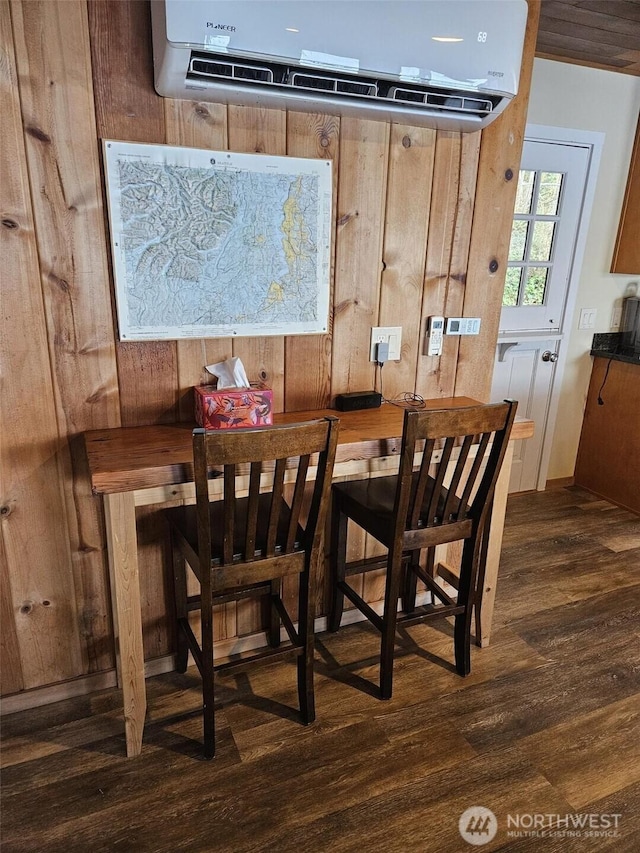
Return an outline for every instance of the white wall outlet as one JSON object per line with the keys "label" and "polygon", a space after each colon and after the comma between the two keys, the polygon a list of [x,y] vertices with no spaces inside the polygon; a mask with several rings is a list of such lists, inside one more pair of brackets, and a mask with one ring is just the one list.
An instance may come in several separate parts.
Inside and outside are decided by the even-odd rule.
{"label": "white wall outlet", "polygon": [[377,343],[388,343],[389,347],[388,360],[397,361],[401,359],[401,349],[402,327],[372,327],[371,331],[370,354],[370,361],[377,362]]}
{"label": "white wall outlet", "polygon": [[595,329],[595,322],[597,311],[595,308],[584,308],[580,310],[578,329],[581,330]]}

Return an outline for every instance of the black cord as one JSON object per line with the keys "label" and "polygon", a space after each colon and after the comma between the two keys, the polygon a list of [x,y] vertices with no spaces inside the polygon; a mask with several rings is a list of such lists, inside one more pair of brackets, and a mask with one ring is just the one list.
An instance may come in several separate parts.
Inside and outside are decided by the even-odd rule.
{"label": "black cord", "polygon": [[385,362],[375,362],[379,370],[379,376],[380,394],[383,402],[405,409],[425,409],[425,402],[423,397],[417,394],[410,392],[404,392],[398,395],[393,399],[386,399],[383,394],[382,371]]}
{"label": "black cord", "polygon": [[377,368],[379,368],[379,378],[380,390],[379,392],[382,399],[384,402],[384,397],[382,391],[382,369],[384,365],[384,362],[378,362],[380,361],[376,362]]}
{"label": "black cord", "polygon": [[603,406],[605,403],[601,395],[607,380],[611,364],[613,359],[609,358],[607,366],[604,377],[599,390],[597,400],[598,405]]}
{"label": "black cord", "polygon": [[385,399],[384,402],[406,409],[424,409],[426,405],[424,399],[420,395],[410,392],[403,392],[402,394],[398,395],[393,399]]}

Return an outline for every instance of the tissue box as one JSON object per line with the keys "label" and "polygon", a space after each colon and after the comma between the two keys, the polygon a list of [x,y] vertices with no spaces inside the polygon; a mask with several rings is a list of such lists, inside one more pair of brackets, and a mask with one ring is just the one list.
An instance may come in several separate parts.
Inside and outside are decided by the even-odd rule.
{"label": "tissue box", "polygon": [[272,390],[255,387],[243,388],[233,388],[217,390],[214,386],[195,386],[195,419],[199,426],[209,429],[224,429],[272,425],[272,411],[273,407]]}

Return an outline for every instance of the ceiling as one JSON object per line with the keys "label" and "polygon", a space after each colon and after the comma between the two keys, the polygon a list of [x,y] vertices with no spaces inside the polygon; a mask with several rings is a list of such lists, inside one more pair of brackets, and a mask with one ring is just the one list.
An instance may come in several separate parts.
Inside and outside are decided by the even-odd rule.
{"label": "ceiling", "polygon": [[640,0],[542,0],[540,21],[536,47],[536,56],[640,76]]}

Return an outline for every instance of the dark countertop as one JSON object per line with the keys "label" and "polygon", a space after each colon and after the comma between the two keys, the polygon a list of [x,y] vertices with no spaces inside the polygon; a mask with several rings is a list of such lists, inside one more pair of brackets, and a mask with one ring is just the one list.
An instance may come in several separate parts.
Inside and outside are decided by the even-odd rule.
{"label": "dark countertop", "polygon": [[594,335],[590,352],[591,356],[640,365],[640,354],[622,346],[620,333],[602,333]]}

